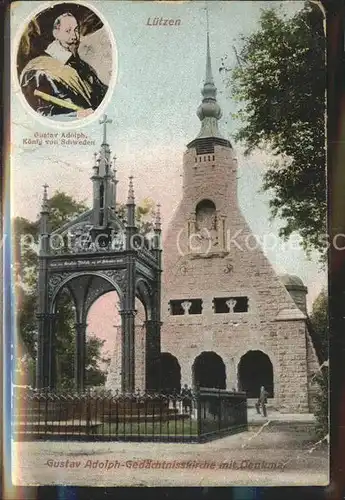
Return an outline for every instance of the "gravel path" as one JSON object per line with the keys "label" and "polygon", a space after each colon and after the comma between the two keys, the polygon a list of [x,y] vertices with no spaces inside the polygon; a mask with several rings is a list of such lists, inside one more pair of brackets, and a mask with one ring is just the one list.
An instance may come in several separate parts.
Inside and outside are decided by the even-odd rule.
{"label": "gravel path", "polygon": [[13,450],[13,483],[17,485],[52,485],[125,486],[176,486],[285,485],[328,485],[328,448],[323,443],[312,450],[314,444],[307,432],[268,432],[263,430],[243,433],[202,444],[163,443],[79,442],[36,442],[14,443]]}

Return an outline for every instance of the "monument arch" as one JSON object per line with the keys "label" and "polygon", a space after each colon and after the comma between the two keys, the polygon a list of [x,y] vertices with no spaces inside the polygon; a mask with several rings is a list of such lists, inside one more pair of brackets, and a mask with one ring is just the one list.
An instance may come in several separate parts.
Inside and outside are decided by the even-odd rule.
{"label": "monument arch", "polygon": [[260,387],[264,386],[270,399],[274,397],[274,382],[273,365],[268,355],[260,350],[248,350],[241,358],[238,365],[238,382],[239,390],[247,392],[247,398],[258,398],[260,391]]}
{"label": "monument arch", "polygon": [[[100,122],[103,126],[103,138],[99,153],[95,153],[91,179],[93,186],[93,207],[53,232],[49,231],[49,217],[50,213],[47,192],[48,185],[44,186],[40,223],[39,281],[38,334],[38,349],[36,379],[36,388],[52,388],[56,385],[50,360],[54,354],[55,316],[56,300],[62,289],[67,288],[74,301],[76,315],[75,388],[80,391],[84,391],[85,375],[85,350],[86,318],[91,305],[105,293],[114,290],[118,293],[120,302],[122,355],[121,360],[121,390],[128,392],[135,391],[135,298],[139,298],[144,305],[146,313],[145,389],[159,389],[160,335],[161,256],[160,242],[161,226],[159,206],[155,216],[151,241],[137,229],[135,219],[136,207],[132,177],[130,177],[125,214],[117,210],[116,191],[117,184],[115,164],[115,157],[111,158],[111,153],[106,134],[109,121],[106,116]],[[50,244],[57,239],[63,244]],[[138,246],[135,241],[147,242]]]}
{"label": "monument arch", "polygon": [[196,357],[192,366],[193,382],[193,387],[201,387],[221,389],[226,389],[226,370],[225,365],[221,357],[216,353],[212,351],[204,351]]}

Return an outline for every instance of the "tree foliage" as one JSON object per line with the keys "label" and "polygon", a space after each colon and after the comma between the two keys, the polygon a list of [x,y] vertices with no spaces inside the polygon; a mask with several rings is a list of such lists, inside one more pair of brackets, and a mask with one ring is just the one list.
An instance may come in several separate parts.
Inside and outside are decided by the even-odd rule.
{"label": "tree foliage", "polygon": [[326,366],[320,373],[316,375],[315,380],[317,384],[317,389],[315,405],[315,409],[314,413],[316,418],[316,434],[319,439],[321,439],[329,433],[329,374],[328,369]]}
{"label": "tree foliage", "polygon": [[231,96],[238,104],[238,112],[233,115],[242,123],[234,138],[245,146],[247,155],[257,148],[270,151],[275,159],[268,167],[264,176],[263,189],[272,193],[270,204],[272,216],[280,216],[286,223],[281,229],[279,235],[286,239],[296,231],[301,235],[303,245],[307,253],[314,249],[322,252],[325,248],[326,218],[325,125],[325,98],[326,80],[325,57],[325,39],[322,13],[317,5],[306,3],[303,9],[290,18],[272,8],[262,11],[259,27],[253,34],[241,37],[241,47],[238,53],[238,65],[232,69],[227,67],[225,57],[220,71],[224,73],[227,85],[231,90]]}
{"label": "tree foliage", "polygon": [[[315,376],[315,381],[317,386],[315,415],[316,419],[316,429],[317,435],[320,439],[326,435],[329,431],[329,404],[329,382],[328,367],[326,366]],[[328,317],[328,296],[325,290],[322,290],[313,303],[312,312],[310,318],[314,329],[318,336],[319,337],[324,358],[328,359],[329,326]]]}
{"label": "tree foliage", "polygon": [[[13,222],[13,228],[15,255],[15,279],[17,307],[17,325],[19,337],[24,351],[22,357],[21,367],[25,367],[28,380],[32,385],[34,381],[37,335],[37,322],[36,318],[37,302],[39,216],[34,222],[21,217],[16,217]],[[62,293],[57,303],[57,316],[54,352],[55,369],[57,373],[58,387],[68,388],[73,386],[74,368],[75,332],[74,328],[75,318],[71,297],[66,293]],[[98,339],[94,334],[89,334],[86,340],[86,383],[91,386],[100,385],[105,382],[106,372],[110,359],[101,354],[105,341]],[[55,230],[88,209],[84,203],[77,202],[73,197],[58,191],[47,201],[50,211],[49,220],[51,231]],[[153,213],[153,203],[152,199],[146,199],[138,206],[136,211],[137,225],[141,231],[148,233],[152,228],[151,220]],[[125,216],[125,204],[117,206],[119,215]]]}
{"label": "tree foliage", "polygon": [[[39,217],[34,222],[21,217],[15,217],[13,224],[13,228],[15,255],[15,282],[17,302],[17,323],[20,337],[27,354],[34,358],[36,354],[37,325],[36,314],[38,263],[39,233]],[[73,198],[62,192],[56,192],[52,198],[47,202],[50,209],[50,217],[51,229],[54,230],[72,218],[88,209],[84,203],[77,203]]]}
{"label": "tree foliage", "polygon": [[314,329],[320,340],[323,355],[325,359],[328,359],[329,328],[328,307],[328,296],[325,290],[323,290],[314,301],[310,318]]}

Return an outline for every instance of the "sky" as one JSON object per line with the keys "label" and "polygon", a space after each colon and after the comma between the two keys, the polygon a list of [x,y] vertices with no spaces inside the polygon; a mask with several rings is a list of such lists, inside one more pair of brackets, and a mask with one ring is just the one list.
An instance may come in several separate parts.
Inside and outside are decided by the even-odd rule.
{"label": "sky", "polygon": [[[118,201],[123,202],[127,197],[128,175],[133,175],[137,202],[149,196],[162,205],[163,233],[181,196],[182,156],[186,146],[199,133],[200,123],[195,112],[201,100],[201,89],[205,72],[206,28],[205,2],[129,2],[97,1],[84,4],[96,9],[111,30],[115,41],[117,57],[113,80],[114,88],[105,111],[112,121],[108,128],[108,141],[116,160],[118,179]],[[35,132],[55,132],[54,124],[42,122],[26,110],[15,87],[15,80],[12,87],[11,180],[12,215],[35,219],[40,209],[42,186],[45,182],[50,186],[49,195],[58,189],[91,204],[92,187],[91,182],[93,155],[101,143],[102,132],[98,119],[81,128],[71,127],[65,131],[81,131],[97,142],[96,146],[64,147],[50,147],[23,144],[23,138],[33,137]],[[231,139],[240,125],[231,115],[236,109],[222,75],[218,71],[223,57],[227,55],[227,64],[232,67],[237,63],[233,47],[240,48],[240,34],[248,35],[257,28],[261,9],[275,5],[290,16],[303,7],[303,2],[241,2],[213,1],[208,3],[211,51],[213,72],[218,92],[218,101],[224,114],[219,126],[225,137],[230,138],[238,158],[238,195],[240,206],[249,224],[260,240],[267,234],[277,235],[284,222],[278,219],[270,222],[269,193],[260,192],[262,177],[270,157],[262,152],[254,152],[248,159],[243,156],[241,147]],[[289,248],[282,242],[277,249],[263,248],[276,272],[300,275],[308,289],[308,308],[326,283],[326,272],[321,270],[316,254],[309,261],[301,248]],[[12,51],[16,52],[16,41],[34,10],[43,7],[43,2],[16,2],[12,7],[11,21]],[[148,26],[148,19],[156,17],[180,19],[180,26]],[[104,334],[97,323],[98,310],[96,303],[89,317],[89,330],[100,336]],[[112,320],[113,303],[110,295],[99,307],[109,313],[109,325]],[[99,60],[104,63],[105,58],[100,54]]]}

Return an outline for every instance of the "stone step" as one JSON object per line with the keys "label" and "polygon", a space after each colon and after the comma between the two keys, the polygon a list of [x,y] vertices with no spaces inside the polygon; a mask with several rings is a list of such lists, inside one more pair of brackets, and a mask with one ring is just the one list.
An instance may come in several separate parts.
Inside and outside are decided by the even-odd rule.
{"label": "stone step", "polygon": [[[109,421],[103,420],[93,421],[88,426],[85,420],[80,422],[71,421],[49,422],[40,421],[24,422],[18,422],[14,423],[13,429],[15,433],[25,434],[26,433],[37,433],[41,434],[50,433],[55,433],[60,434],[65,433],[72,434],[85,433],[88,428],[91,434],[93,430],[102,433],[103,423],[106,427],[109,424],[120,424],[119,429],[121,432],[122,424],[126,423],[126,432],[130,433],[131,429],[130,421],[126,418],[125,420]],[[146,419],[132,420],[133,428],[135,431],[137,423],[144,424],[151,424],[153,421],[158,427],[160,422],[170,421],[169,428],[173,430],[175,421],[168,419],[162,419],[158,421],[152,418],[148,418]],[[179,415],[175,422],[189,418],[187,415]]]}
{"label": "stone step", "polygon": [[[315,422],[310,421],[288,420],[272,420],[268,419],[264,419],[255,421],[251,420],[248,421],[248,430],[256,432],[262,427],[262,432],[297,432],[305,432],[309,433],[315,431]],[[269,424],[263,425],[269,420]]]}
{"label": "stone step", "polygon": [[[257,398],[248,398],[247,401],[247,408],[254,409],[255,409],[255,405],[257,402]],[[266,407],[271,409],[275,409],[274,400],[270,398],[268,398],[267,402]]]}

